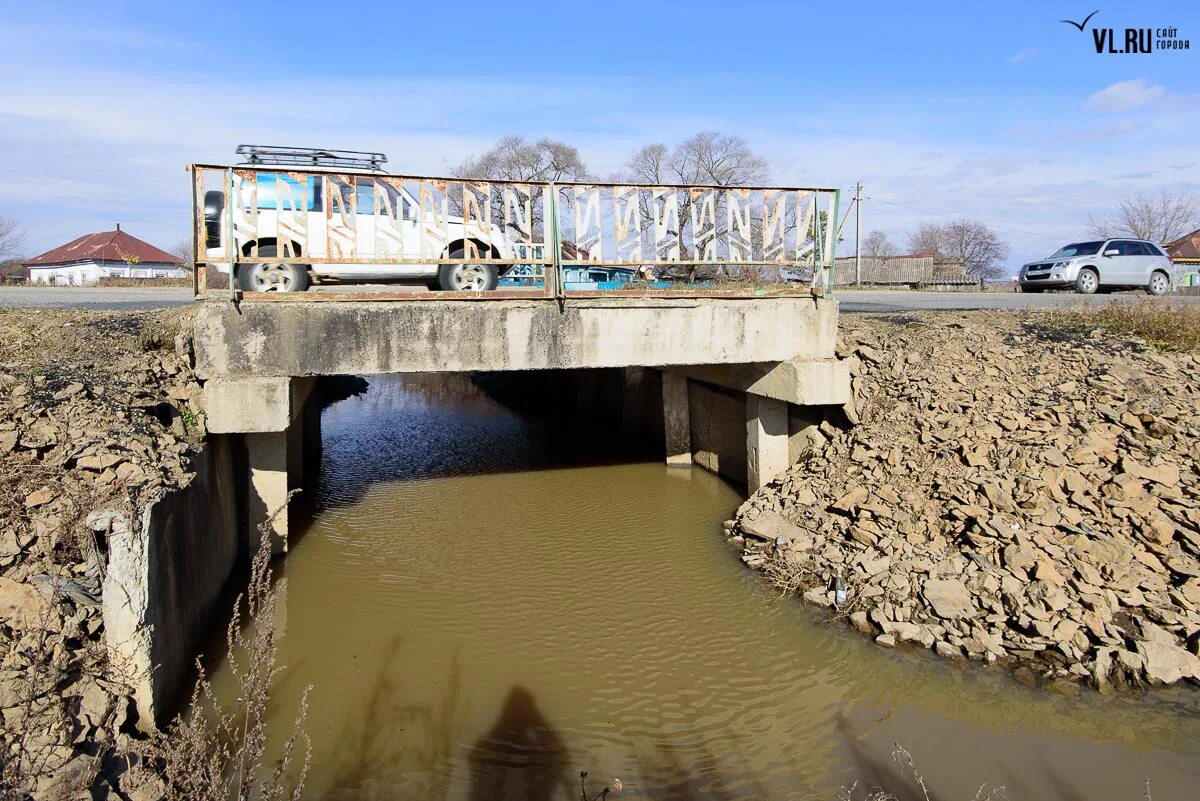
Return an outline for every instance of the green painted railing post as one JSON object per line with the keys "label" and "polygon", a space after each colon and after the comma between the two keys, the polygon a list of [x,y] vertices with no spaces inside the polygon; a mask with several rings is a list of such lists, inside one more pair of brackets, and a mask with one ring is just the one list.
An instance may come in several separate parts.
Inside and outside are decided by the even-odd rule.
{"label": "green painted railing post", "polygon": [[547,276],[547,288],[553,297],[564,297],[561,258],[561,241],[559,209],[558,186],[551,181],[548,185],[549,199],[549,229],[547,238],[550,243],[552,257]]}
{"label": "green painted railing post", "polygon": [[826,241],[824,251],[824,268],[826,272],[826,284],[825,293],[828,297],[833,295],[835,257],[837,241],[837,224],[840,205],[840,189],[835,189],[833,194],[830,211],[826,221]]}

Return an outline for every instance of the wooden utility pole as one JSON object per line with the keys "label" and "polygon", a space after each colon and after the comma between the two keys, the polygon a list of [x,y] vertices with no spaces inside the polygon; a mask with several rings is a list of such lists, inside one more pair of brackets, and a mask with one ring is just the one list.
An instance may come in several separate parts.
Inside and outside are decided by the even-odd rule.
{"label": "wooden utility pole", "polygon": [[861,197],[862,184],[861,180],[857,182],[855,199],[854,199],[856,214],[856,232],[855,255],[855,282],[856,286],[861,286],[861,221]]}

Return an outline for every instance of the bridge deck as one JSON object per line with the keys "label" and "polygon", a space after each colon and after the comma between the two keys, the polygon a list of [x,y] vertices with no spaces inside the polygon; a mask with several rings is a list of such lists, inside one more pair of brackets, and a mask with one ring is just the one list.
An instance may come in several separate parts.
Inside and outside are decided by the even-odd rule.
{"label": "bridge deck", "polygon": [[301,299],[202,303],[196,321],[197,374],[203,378],[249,376],[299,376],[404,372],[483,371],[640,366],[706,365],[833,359],[836,338],[837,302],[808,296],[713,297],[670,295],[570,297],[559,303],[527,298],[468,303],[417,294],[398,303],[350,297],[335,303]]}

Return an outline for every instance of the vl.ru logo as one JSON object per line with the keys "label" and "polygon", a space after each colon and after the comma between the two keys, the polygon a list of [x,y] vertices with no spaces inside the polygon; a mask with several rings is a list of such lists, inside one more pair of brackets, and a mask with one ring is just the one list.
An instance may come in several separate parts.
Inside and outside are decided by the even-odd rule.
{"label": "vl.ru logo", "polygon": [[[1117,29],[1092,27],[1091,31],[1096,54],[1149,54],[1157,50],[1190,50],[1190,40],[1179,38],[1178,28],[1170,27],[1125,28],[1120,31],[1122,36],[1118,37]],[[1090,20],[1098,14],[1099,9],[1087,15],[1082,22],[1066,19],[1059,21],[1075,27],[1082,34]]]}

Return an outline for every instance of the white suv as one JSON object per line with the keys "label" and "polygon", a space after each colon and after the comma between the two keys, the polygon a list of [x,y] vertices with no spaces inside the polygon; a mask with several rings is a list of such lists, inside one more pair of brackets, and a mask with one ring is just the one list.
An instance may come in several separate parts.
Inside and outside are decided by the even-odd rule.
{"label": "white suv", "polygon": [[1089,294],[1119,288],[1142,288],[1152,295],[1163,295],[1177,284],[1174,264],[1158,245],[1148,241],[1132,239],[1109,239],[1075,243],[1065,246],[1046,259],[1024,265],[1020,270],[1019,281],[1022,292],[1039,293],[1049,288],[1073,288],[1078,294]]}
{"label": "white suv", "polygon": [[[238,284],[246,292],[302,292],[313,283],[403,282],[425,284],[431,289],[453,291],[485,291],[495,289],[501,275],[513,268],[513,264],[472,263],[463,259],[508,259],[540,256],[541,245],[513,245],[498,224],[473,221],[469,224],[443,206],[435,227],[425,226],[417,199],[378,167],[387,158],[381,154],[240,146],[237,153],[251,156],[240,166],[257,170],[254,195],[254,228],[259,235],[238,242],[245,257],[256,251],[260,260],[237,265]],[[393,252],[397,262],[355,263],[325,259],[327,218],[332,216],[331,199],[322,196],[327,185],[321,175],[342,173],[349,167],[374,172],[378,179],[360,175],[353,190],[345,186],[334,208],[355,210],[352,235],[361,253],[373,253],[387,232],[400,241],[403,251]],[[228,275],[229,265],[223,259],[226,212],[224,191],[205,192],[205,248],[217,270]],[[294,209],[305,217],[305,241],[279,241],[280,233],[289,229],[280,223]],[[301,255],[306,264],[271,260],[284,249]],[[235,206],[233,214],[235,225],[247,216],[245,210]],[[376,203],[375,190],[383,192],[381,202]]]}

